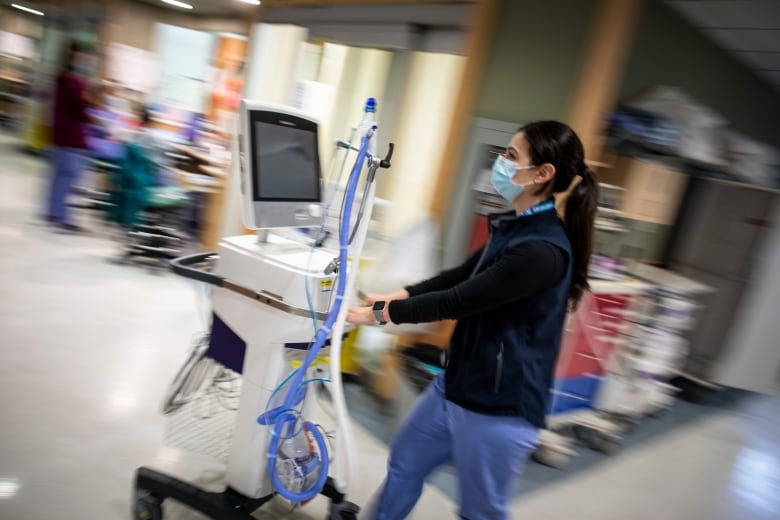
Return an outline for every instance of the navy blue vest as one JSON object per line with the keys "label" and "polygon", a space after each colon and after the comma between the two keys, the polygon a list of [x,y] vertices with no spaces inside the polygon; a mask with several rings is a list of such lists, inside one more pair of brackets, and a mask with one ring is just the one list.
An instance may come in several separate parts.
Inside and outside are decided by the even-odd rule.
{"label": "navy blue vest", "polygon": [[459,320],[451,340],[445,379],[445,390],[447,399],[467,409],[484,414],[521,416],[537,427],[544,427],[547,404],[567,311],[572,274],[571,247],[562,223],[553,210],[519,218],[512,213],[492,216],[490,220],[490,237],[475,272],[480,272],[494,263],[504,251],[525,242],[542,240],[551,243],[564,252],[567,262],[565,275],[556,285],[540,293],[481,314]]}

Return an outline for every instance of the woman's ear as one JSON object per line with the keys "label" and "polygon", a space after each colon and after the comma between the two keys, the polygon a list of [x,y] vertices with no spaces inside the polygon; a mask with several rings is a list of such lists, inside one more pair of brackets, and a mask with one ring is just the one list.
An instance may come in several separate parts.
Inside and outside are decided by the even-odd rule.
{"label": "woman's ear", "polygon": [[544,184],[551,180],[554,176],[556,172],[555,168],[552,164],[548,163],[543,163],[539,168],[536,175],[535,181],[540,184]]}

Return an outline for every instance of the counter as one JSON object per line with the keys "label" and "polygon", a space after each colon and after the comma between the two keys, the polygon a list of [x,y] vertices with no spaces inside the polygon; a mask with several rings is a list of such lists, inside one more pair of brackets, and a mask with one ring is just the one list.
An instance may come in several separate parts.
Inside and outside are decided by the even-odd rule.
{"label": "counter", "polygon": [[632,277],[622,277],[616,280],[594,279],[589,279],[589,283],[591,287],[591,291],[595,294],[618,294],[635,295],[642,294],[643,292],[652,288],[652,284],[646,282]]}
{"label": "counter", "polygon": [[192,192],[201,193],[205,204],[200,218],[202,225],[200,241],[204,250],[215,250],[219,241],[223,208],[225,200],[225,188],[228,182],[231,158],[229,152],[223,149],[216,148],[210,150],[183,143],[172,143],[170,149],[179,156],[176,166],[170,168],[180,180],[182,185]]}
{"label": "counter", "polygon": [[691,279],[668,270],[658,268],[644,263],[635,262],[628,265],[627,271],[632,276],[638,279],[645,281],[653,286],[678,295],[692,297],[698,295],[711,293],[715,292],[715,289]]}

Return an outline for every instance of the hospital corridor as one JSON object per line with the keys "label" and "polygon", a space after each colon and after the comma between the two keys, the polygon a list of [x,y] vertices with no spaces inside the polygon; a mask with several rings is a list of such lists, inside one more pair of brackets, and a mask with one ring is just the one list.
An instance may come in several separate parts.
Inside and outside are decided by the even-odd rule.
{"label": "hospital corridor", "polygon": [[780,0],[0,0],[0,520],[780,520]]}
{"label": "hospital corridor", "polygon": [[[0,518],[18,520],[81,518],[109,520],[130,518],[133,474],[141,465],[149,465],[218,489],[224,482],[224,468],[207,457],[185,453],[163,444],[165,420],[160,411],[162,397],[197,335],[205,330],[196,285],[168,272],[151,273],[143,267],[116,265],[117,243],[110,228],[87,213],[84,222],[90,231],[80,236],[59,234],[42,225],[37,214],[48,177],[47,162],[17,152],[18,140],[3,133],[0,143],[0,209],[0,282],[3,287],[0,312],[3,357],[0,382],[3,422],[0,432]],[[585,469],[534,485],[528,481],[541,466],[530,461],[510,504],[512,518],[564,519],[574,517],[598,519],[775,519],[780,511],[780,398],[751,395],[728,407],[711,410],[609,457],[602,455]],[[371,418],[354,417],[359,476],[349,494],[351,501],[364,505],[383,479],[388,451],[386,443],[364,426]],[[445,467],[429,483],[411,519],[455,519],[455,489],[451,470]],[[271,503],[257,511],[256,518],[324,518],[327,502],[322,496],[286,517],[285,504]],[[174,504],[165,515],[172,519],[206,518]],[[365,403],[350,413],[367,413]],[[358,401],[361,389],[349,395]]]}

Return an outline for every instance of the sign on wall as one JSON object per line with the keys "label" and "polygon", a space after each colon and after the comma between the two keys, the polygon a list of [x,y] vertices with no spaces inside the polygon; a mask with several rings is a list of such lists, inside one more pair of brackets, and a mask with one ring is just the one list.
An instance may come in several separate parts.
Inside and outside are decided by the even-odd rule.
{"label": "sign on wall", "polygon": [[134,47],[111,42],[107,50],[106,75],[107,79],[114,81],[125,87],[139,92],[148,93],[152,91],[159,81],[159,63],[157,57],[154,53]]}
{"label": "sign on wall", "polygon": [[208,72],[215,44],[215,35],[208,33],[166,24],[158,23],[156,47],[160,68],[160,81],[154,97],[157,103],[165,106],[187,111],[204,113],[208,97],[207,86]]}

